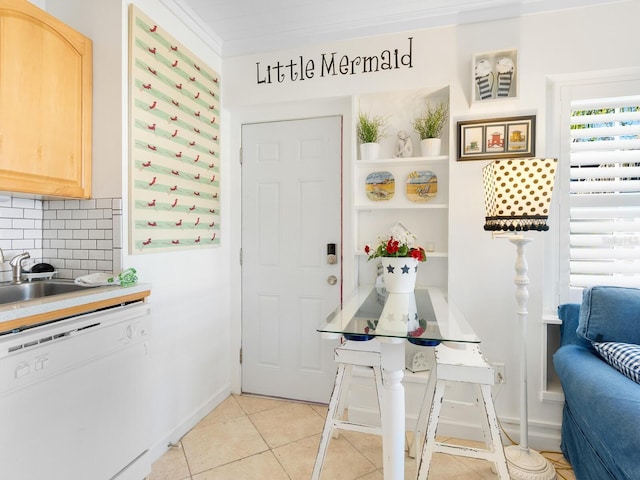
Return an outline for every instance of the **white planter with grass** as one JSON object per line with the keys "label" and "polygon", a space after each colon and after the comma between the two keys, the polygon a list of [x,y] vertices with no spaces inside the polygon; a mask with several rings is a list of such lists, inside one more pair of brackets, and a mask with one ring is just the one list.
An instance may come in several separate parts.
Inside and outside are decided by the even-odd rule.
{"label": "white planter with grass", "polygon": [[380,144],[378,143],[371,142],[369,143],[364,143],[360,144],[360,160],[376,160],[379,158]]}
{"label": "white planter with grass", "polygon": [[421,140],[420,144],[421,150],[421,155],[424,157],[440,156],[441,152],[441,138],[428,138]]}

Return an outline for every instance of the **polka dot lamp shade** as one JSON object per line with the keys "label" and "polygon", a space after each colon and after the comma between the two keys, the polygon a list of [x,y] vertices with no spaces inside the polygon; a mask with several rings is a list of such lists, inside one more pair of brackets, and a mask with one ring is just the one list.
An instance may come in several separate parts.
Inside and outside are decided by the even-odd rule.
{"label": "polka dot lamp shade", "polygon": [[483,177],[485,201],[486,219],[484,229],[490,231],[526,231],[531,230],[544,231],[548,230],[547,222],[551,200],[557,164],[557,159],[523,158],[521,159],[507,159],[494,161],[483,168]]}

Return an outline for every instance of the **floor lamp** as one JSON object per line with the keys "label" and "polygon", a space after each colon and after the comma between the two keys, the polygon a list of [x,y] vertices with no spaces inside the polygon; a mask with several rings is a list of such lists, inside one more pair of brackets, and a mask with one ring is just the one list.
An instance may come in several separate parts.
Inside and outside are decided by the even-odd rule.
{"label": "floor lamp", "polygon": [[511,479],[534,480],[556,480],[555,468],[541,454],[529,448],[528,443],[527,358],[527,305],[529,296],[528,287],[529,282],[525,248],[533,239],[522,236],[523,231],[548,231],[547,221],[557,163],[556,159],[525,158],[497,160],[483,167],[483,177],[486,217],[485,230],[494,232],[509,232],[502,235],[516,245],[517,255],[515,267],[516,275],[514,280],[516,287],[517,314],[520,331],[520,444],[506,447],[505,452]]}

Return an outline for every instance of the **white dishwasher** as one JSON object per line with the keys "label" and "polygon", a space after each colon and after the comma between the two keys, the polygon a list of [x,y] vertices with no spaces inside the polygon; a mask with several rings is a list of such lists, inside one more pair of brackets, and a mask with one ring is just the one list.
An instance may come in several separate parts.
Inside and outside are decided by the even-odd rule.
{"label": "white dishwasher", "polygon": [[145,302],[137,302],[63,320],[0,337],[0,480],[142,480],[151,470],[147,452],[149,445],[149,372],[150,308]]}

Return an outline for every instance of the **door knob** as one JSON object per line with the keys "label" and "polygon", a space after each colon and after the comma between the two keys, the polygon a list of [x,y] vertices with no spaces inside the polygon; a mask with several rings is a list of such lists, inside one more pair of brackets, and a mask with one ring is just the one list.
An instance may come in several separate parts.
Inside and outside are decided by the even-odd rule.
{"label": "door knob", "polygon": [[334,275],[330,275],[327,279],[328,284],[331,285],[335,285],[337,282],[337,277]]}

